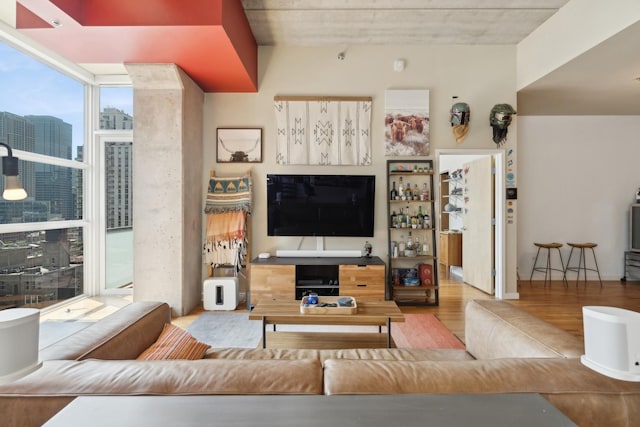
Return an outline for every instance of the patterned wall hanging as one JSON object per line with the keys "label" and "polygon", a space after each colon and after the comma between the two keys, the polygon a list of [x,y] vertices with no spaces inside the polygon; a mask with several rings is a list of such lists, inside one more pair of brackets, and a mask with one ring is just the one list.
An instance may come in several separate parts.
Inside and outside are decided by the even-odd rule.
{"label": "patterned wall hanging", "polygon": [[372,161],[370,131],[372,97],[291,97],[275,96],[274,101],[276,114],[277,130],[276,145],[277,164],[292,165],[370,165]]}
{"label": "patterned wall hanging", "polygon": [[430,151],[430,144],[429,95],[429,90],[387,90],[385,94],[385,156],[428,156]]}

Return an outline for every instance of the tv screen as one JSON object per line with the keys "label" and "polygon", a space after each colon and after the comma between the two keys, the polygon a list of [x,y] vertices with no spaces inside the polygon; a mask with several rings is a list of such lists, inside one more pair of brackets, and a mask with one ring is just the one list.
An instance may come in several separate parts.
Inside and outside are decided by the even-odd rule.
{"label": "tv screen", "polygon": [[374,230],[375,190],[375,176],[367,175],[294,175],[267,174],[268,236],[312,236],[373,237]]}

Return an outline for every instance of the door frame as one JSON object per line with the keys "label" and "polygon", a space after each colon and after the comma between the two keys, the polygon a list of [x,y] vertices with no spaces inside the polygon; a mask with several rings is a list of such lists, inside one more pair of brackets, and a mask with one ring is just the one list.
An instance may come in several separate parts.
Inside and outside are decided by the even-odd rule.
{"label": "door frame", "polygon": [[[436,149],[435,154],[435,169],[438,176],[441,173],[440,168],[440,156],[461,155],[488,155],[494,158],[495,173],[494,202],[495,221],[494,234],[494,259],[496,275],[495,276],[495,299],[504,299],[506,292],[506,285],[505,281],[506,273],[506,257],[505,250],[506,246],[505,223],[506,204],[505,197],[505,150],[501,149]],[[440,200],[440,188],[438,187],[438,192],[436,200]],[[443,208],[438,205],[440,211]]]}

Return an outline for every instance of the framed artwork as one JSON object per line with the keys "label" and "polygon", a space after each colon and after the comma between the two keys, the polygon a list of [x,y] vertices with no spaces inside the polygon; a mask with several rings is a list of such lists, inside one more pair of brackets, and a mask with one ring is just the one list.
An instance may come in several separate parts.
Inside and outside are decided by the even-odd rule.
{"label": "framed artwork", "polygon": [[385,156],[428,156],[430,152],[430,128],[429,105],[429,90],[386,90],[385,95]]}
{"label": "framed artwork", "polygon": [[262,128],[217,128],[216,159],[218,163],[258,163],[262,162]]}

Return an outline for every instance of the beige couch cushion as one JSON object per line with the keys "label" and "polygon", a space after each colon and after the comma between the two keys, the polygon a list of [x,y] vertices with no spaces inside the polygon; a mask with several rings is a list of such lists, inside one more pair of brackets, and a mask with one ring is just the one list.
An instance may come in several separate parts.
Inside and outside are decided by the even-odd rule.
{"label": "beige couch cushion", "polygon": [[620,381],[602,375],[582,365],[578,359],[537,358],[533,359],[505,359],[441,362],[417,362],[366,360],[327,360],[324,365],[325,379],[325,394],[366,394],[467,393],[519,393],[528,392],[539,393],[580,426],[623,426],[640,425],[640,383]]}
{"label": "beige couch cushion", "polygon": [[351,359],[356,360],[360,359],[383,360],[431,361],[474,360],[466,351],[457,349],[385,349],[346,349],[324,350],[300,349],[256,349],[228,348],[209,351],[205,357],[213,359],[255,360],[266,359],[315,359],[323,362],[328,359]]}
{"label": "beige couch cushion", "polygon": [[323,373],[321,363],[317,360],[256,360],[249,363],[242,360],[171,360],[149,361],[91,360],[77,361],[45,361],[43,367],[30,375],[11,384],[0,385],[0,412],[3,426],[38,426],[59,411],[75,397],[81,395],[168,395],[295,394],[323,394]]}
{"label": "beige couch cushion", "polygon": [[505,301],[493,300],[472,300],[465,306],[465,340],[466,350],[477,359],[509,358],[514,357],[577,358],[584,354],[584,347],[583,340],[523,310]]}

